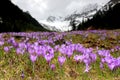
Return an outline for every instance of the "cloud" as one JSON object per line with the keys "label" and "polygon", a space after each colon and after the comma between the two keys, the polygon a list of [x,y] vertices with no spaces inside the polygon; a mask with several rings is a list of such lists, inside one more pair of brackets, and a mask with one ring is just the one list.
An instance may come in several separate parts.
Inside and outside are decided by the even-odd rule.
{"label": "cloud", "polygon": [[110,0],[12,0],[13,3],[19,6],[22,10],[27,11],[29,11],[32,16],[38,20],[45,19],[49,16],[51,15],[56,16],[65,16],[77,10],[80,11],[84,6],[89,4],[92,3],[97,3],[101,5],[103,4],[101,3],[105,3]]}
{"label": "cloud", "polygon": [[42,0],[12,0],[13,3],[17,5],[24,11],[29,11],[32,16],[36,18],[37,18],[38,21],[40,17],[41,19],[43,15],[44,16],[45,13],[48,8],[47,3],[46,1]]}

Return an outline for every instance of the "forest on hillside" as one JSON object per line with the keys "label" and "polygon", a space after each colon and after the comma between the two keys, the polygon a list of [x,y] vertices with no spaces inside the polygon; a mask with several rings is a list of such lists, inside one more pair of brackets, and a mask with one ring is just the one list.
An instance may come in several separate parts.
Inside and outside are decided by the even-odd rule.
{"label": "forest on hillside", "polygon": [[109,6],[109,10],[105,11],[100,11],[100,10],[94,15],[92,19],[85,21],[87,22],[81,22],[83,23],[78,26],[78,30],[94,29],[119,29],[120,27],[120,3],[119,3],[117,4],[113,7]]}
{"label": "forest on hillside", "polygon": [[24,12],[17,6],[12,3],[11,0],[0,0],[0,32],[11,32],[15,31],[13,32],[29,31],[49,31],[45,29],[37,22],[37,21],[36,19],[32,17],[28,11]]}

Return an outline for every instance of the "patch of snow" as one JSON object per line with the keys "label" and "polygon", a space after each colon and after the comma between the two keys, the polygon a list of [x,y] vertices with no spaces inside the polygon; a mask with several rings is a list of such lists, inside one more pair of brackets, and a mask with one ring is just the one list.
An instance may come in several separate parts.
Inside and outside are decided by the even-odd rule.
{"label": "patch of snow", "polygon": [[[41,24],[45,24],[43,25],[44,28],[44,25],[46,25],[46,28],[50,29],[50,30],[53,30],[53,28],[56,28],[56,29],[54,29],[54,30],[59,30],[61,32],[61,31],[64,32],[64,31],[69,31],[72,30],[72,26],[69,25],[70,22],[69,21],[54,21],[54,22],[49,22],[45,20],[41,20],[41,21],[39,21]],[[47,27],[48,26],[48,27]]]}

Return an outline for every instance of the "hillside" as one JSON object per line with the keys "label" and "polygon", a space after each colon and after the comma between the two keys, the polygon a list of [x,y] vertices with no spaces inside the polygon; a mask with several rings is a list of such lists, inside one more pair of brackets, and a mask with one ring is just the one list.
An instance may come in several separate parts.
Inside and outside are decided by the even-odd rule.
{"label": "hillside", "polygon": [[45,29],[37,22],[38,21],[34,19],[29,13],[30,12],[23,12],[20,8],[15,5],[9,0],[0,0],[0,32],[11,32],[15,31],[13,32],[29,31],[49,31]]}
{"label": "hillside", "polygon": [[107,6],[108,10],[106,10],[106,7],[103,7],[103,11],[102,9],[97,12],[93,17],[92,19],[82,23],[82,24],[79,25],[79,30],[84,29],[91,29],[89,28],[94,29],[119,29],[120,27],[120,3],[118,2],[117,4],[117,1],[114,5],[114,2],[113,4],[111,0],[110,2],[107,2],[109,3],[104,6],[108,5]]}

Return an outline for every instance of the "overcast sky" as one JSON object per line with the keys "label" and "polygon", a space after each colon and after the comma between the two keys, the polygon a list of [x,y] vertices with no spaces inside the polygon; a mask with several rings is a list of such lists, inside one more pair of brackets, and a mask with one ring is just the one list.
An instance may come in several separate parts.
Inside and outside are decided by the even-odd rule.
{"label": "overcast sky", "polygon": [[65,16],[77,10],[78,11],[79,11],[84,7],[89,4],[98,3],[100,5],[102,5],[109,1],[110,0],[12,0],[13,3],[17,5],[24,11],[29,11],[32,16],[38,20],[38,21],[42,19],[46,19],[47,17],[51,15],[52,16]]}

